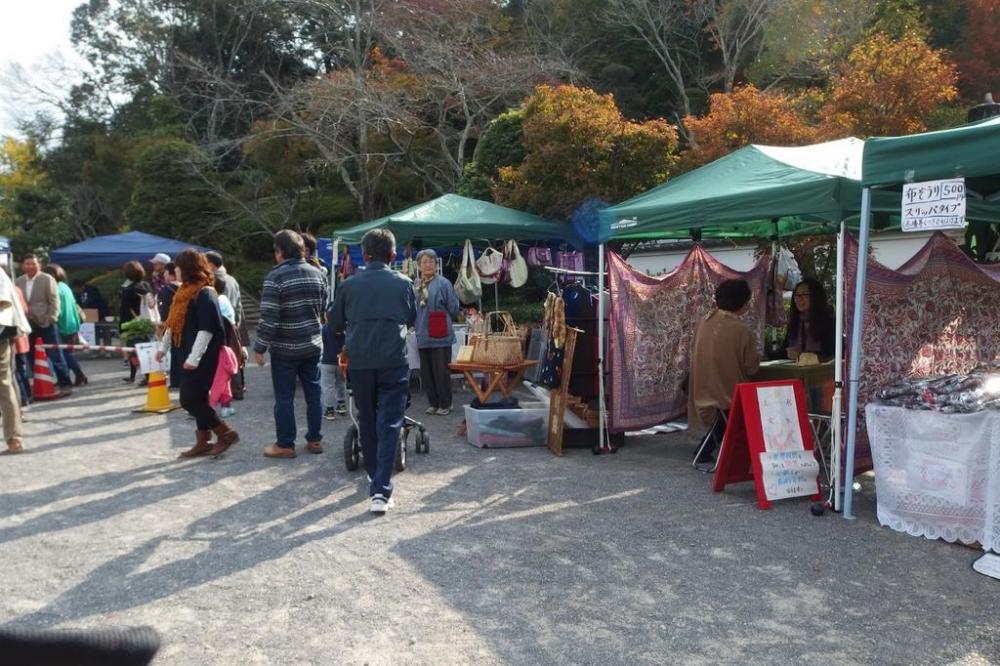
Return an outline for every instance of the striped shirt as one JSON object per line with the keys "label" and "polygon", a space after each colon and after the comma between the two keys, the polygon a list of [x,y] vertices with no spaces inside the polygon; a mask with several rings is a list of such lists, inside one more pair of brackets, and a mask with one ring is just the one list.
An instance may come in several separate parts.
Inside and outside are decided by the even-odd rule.
{"label": "striped shirt", "polygon": [[322,337],[321,320],[328,298],[327,282],[321,271],[308,264],[304,259],[290,259],[279,264],[265,279],[262,286],[260,310],[260,320],[257,327],[254,351],[258,353],[270,352],[272,358],[293,360],[319,356],[322,351]]}

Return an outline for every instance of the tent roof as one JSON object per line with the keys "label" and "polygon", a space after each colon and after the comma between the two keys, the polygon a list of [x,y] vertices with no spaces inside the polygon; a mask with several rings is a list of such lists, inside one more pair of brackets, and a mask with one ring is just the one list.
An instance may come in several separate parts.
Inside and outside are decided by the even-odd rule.
{"label": "tent roof", "polygon": [[970,189],[984,195],[992,194],[1000,188],[1000,182],[996,177],[1000,170],[996,158],[1000,151],[1000,117],[993,117],[982,121],[949,129],[906,136],[870,139],[864,144],[863,181],[864,186],[894,184],[951,178],[963,176],[971,180],[967,183]]}
{"label": "tent roof", "polygon": [[393,232],[398,242],[405,242],[418,238],[427,245],[442,244],[453,244],[468,239],[497,240],[572,240],[574,232],[569,224],[549,221],[537,216],[483,201],[452,194],[447,194],[432,200],[366,223],[336,232],[336,236],[343,242],[358,243],[367,231],[377,228],[387,228]]}
{"label": "tent roof", "polygon": [[50,252],[50,261],[66,267],[93,266],[120,266],[128,261],[135,260],[146,263],[157,253],[162,252],[172,256],[185,249],[192,248],[204,252],[209,249],[188,243],[136,231],[126,233],[94,237]]}
{"label": "tent roof", "polygon": [[773,233],[772,218],[782,218],[778,232],[785,234],[813,230],[828,223],[836,223],[859,207],[862,151],[865,143],[855,137],[802,147],[748,146],[601,212],[602,232],[606,238],[629,238],[685,236],[690,228],[700,227],[705,235],[768,236]]}

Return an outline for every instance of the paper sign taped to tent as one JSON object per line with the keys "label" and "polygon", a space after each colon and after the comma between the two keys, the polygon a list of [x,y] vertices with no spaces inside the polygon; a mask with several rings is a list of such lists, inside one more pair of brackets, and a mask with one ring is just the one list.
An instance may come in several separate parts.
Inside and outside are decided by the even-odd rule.
{"label": "paper sign taped to tent", "polygon": [[157,343],[150,342],[148,343],[138,343],[134,345],[134,350],[139,362],[140,372],[143,374],[148,374],[152,372],[169,372],[168,358],[164,357],[163,362],[157,362],[155,357],[158,347]]}
{"label": "paper sign taped to tent", "polygon": [[966,228],[966,194],[964,178],[953,179],[904,184],[902,193],[901,214],[901,224],[903,232],[928,231],[944,229]]}

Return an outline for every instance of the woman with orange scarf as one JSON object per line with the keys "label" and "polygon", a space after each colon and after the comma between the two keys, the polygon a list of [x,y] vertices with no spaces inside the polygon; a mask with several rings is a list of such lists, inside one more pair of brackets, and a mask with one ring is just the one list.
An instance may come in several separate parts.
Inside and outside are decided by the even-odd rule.
{"label": "woman with orange scarf", "polygon": [[[175,352],[179,351],[183,360],[180,393],[180,405],[195,418],[197,427],[195,446],[179,455],[184,458],[209,455],[218,456],[239,440],[238,433],[221,420],[209,402],[209,393],[216,371],[221,346],[225,343],[224,329],[215,290],[213,272],[204,255],[192,249],[181,251],[174,259],[177,280],[181,283],[173,298],[167,318],[163,325],[161,348],[156,357],[162,362],[173,341]],[[212,433],[216,434],[216,443],[211,442]]]}

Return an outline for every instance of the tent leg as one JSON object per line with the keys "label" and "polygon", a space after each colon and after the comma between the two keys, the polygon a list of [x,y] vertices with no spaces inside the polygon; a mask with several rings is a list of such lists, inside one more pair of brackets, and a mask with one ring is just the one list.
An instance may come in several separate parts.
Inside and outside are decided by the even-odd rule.
{"label": "tent leg", "polygon": [[[599,417],[598,422],[599,436],[598,449],[602,451],[606,450],[605,436],[606,418],[605,387],[604,359],[605,351],[604,299],[605,279],[605,247],[603,243],[598,246],[599,255],[598,260],[598,362],[599,388],[599,402],[598,409]],[[606,449],[610,449],[609,442]]]}
{"label": "tent leg", "polygon": [[860,223],[851,344],[851,356],[849,368],[849,396],[848,400],[846,460],[844,467],[844,492],[843,515],[845,519],[852,520],[854,467],[856,451],[857,418],[859,394],[859,375],[862,352],[862,337],[866,281],[867,275],[867,259],[870,229],[871,189],[866,187],[862,192]]}
{"label": "tent leg", "polygon": [[842,503],[840,492],[842,469],[841,447],[842,437],[843,372],[844,280],[844,256],[846,225],[842,220],[837,238],[837,262],[836,285],[835,365],[834,390],[831,413],[831,453],[833,509],[840,512]]}

